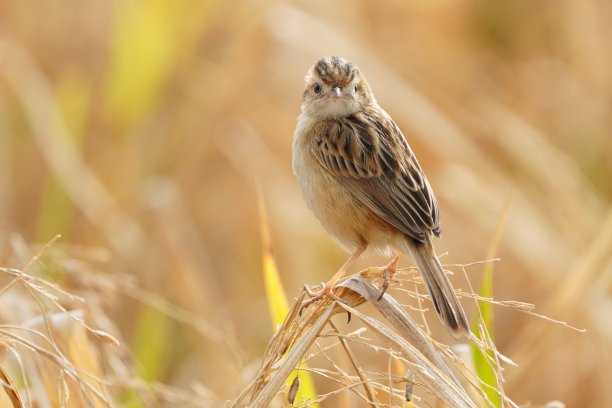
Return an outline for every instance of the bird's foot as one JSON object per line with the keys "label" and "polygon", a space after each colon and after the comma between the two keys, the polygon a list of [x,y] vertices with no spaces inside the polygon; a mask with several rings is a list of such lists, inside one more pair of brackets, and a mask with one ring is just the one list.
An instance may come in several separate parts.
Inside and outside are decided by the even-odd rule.
{"label": "bird's foot", "polygon": [[335,301],[342,302],[344,301],[339,297],[333,293],[333,283],[329,282],[325,283],[321,282],[321,290],[317,291],[313,291],[308,285],[304,285],[304,289],[311,298],[311,299],[304,301],[300,307],[299,314],[301,316],[304,309],[322,298],[327,297]]}
{"label": "bird's foot", "polygon": [[387,290],[389,286],[391,280],[396,271],[398,263],[399,255],[398,255],[382,270],[383,278],[382,291],[378,299],[379,301],[383,296]]}

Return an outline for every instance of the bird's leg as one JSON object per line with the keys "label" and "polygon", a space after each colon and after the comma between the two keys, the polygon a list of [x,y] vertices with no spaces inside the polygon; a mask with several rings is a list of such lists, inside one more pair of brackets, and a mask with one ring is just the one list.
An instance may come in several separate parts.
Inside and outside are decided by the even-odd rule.
{"label": "bird's leg", "polygon": [[383,270],[383,278],[382,291],[378,299],[379,301],[383,297],[389,286],[391,278],[392,278],[396,271],[399,257],[399,253]]}
{"label": "bird's leg", "polygon": [[328,297],[337,301],[343,301],[333,293],[333,289],[338,280],[343,276],[352,264],[365,250],[367,246],[362,246],[357,249],[345,262],[327,283],[322,284],[322,289],[317,292],[312,291],[306,284],[304,288],[310,297],[312,298],[302,303],[299,312],[300,315],[305,308],[324,297]]}

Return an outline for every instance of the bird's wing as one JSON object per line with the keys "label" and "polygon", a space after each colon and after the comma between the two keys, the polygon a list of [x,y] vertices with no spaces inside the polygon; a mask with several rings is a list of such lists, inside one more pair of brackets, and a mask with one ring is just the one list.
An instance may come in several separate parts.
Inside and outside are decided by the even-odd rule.
{"label": "bird's wing", "polygon": [[352,194],[376,214],[401,231],[417,240],[425,242],[431,233],[440,234],[438,203],[433,192],[405,138],[391,118],[376,111],[363,111],[342,119],[330,120],[322,122],[314,128],[311,150],[319,164],[330,174],[340,182],[351,188]]}

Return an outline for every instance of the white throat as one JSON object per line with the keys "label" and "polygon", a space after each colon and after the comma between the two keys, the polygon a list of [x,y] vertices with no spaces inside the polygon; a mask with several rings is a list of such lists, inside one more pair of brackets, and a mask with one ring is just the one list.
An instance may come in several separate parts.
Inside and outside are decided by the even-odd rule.
{"label": "white throat", "polygon": [[341,98],[337,99],[328,99],[314,100],[302,106],[302,113],[313,118],[324,119],[330,119],[348,116],[358,111],[359,109],[358,103],[354,100]]}

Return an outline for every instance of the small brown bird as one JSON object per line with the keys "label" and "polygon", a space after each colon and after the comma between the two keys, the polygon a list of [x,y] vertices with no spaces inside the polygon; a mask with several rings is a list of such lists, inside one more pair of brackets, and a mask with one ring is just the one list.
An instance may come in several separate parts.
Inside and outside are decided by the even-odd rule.
{"label": "small brown bird", "polygon": [[[386,253],[397,252],[409,253],[419,269],[439,317],[455,336],[469,336],[469,328],[464,312],[445,272],[433,249],[432,236],[440,236],[439,208],[431,187],[400,129],[378,104],[365,78],[356,65],[344,59],[335,56],[320,59],[307,73],[305,90],[293,142],[293,170],[308,206],[326,229],[351,255],[345,263],[319,293],[310,293],[313,298],[305,303],[303,307],[325,296],[338,300],[332,291],[335,284],[354,261],[369,247]],[[385,269],[382,297],[397,264],[397,256]]]}

